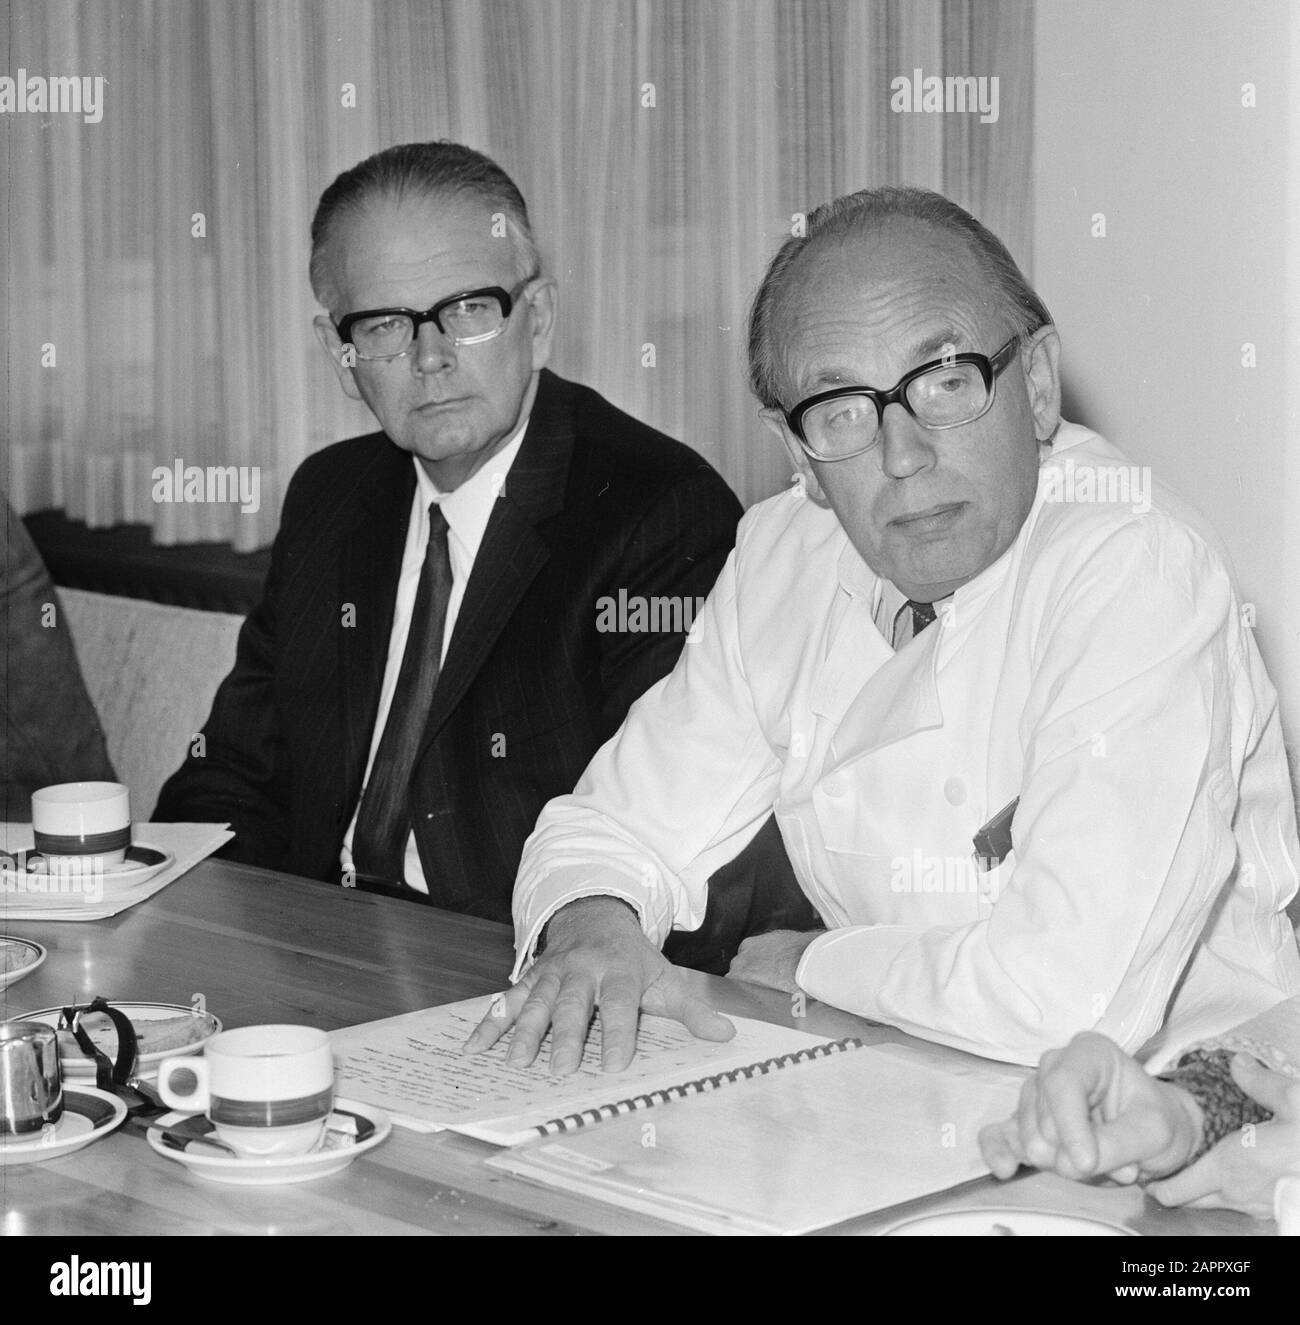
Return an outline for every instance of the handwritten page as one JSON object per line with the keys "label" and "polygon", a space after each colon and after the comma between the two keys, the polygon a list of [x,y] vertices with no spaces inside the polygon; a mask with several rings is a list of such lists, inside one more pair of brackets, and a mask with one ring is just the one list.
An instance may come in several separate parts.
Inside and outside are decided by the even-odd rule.
{"label": "handwritten page", "polygon": [[976,1140],[981,1126],[1013,1113],[1027,1069],[977,1061],[954,1053],[944,1058],[904,1045],[881,1045],[812,1060],[641,1116],[622,1117],[552,1140],[541,1140],[488,1159],[489,1166],[707,1233],[800,1234],[947,1189],[987,1173]]}
{"label": "handwritten page", "polygon": [[418,1130],[453,1129],[506,1146],[535,1137],[537,1127],[558,1118],[732,1070],[825,1043],[823,1037],[735,1016],[736,1038],[721,1045],[696,1039],[684,1027],[668,1019],[643,1017],[638,1032],[638,1053],[626,1072],[612,1073],[601,1071],[599,1027],[590,1032],[579,1069],[569,1077],[554,1077],[549,1070],[549,1035],[536,1062],[526,1069],[507,1065],[508,1034],[487,1052],[469,1057],[462,1052],[464,1042],[490,1008],[492,995],[335,1031],[330,1035],[336,1058],[337,1094],[382,1107],[400,1124]]}

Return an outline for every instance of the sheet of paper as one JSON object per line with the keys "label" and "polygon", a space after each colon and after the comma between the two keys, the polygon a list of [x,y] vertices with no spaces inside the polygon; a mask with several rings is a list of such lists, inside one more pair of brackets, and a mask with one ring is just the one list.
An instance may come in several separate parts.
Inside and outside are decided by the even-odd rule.
{"label": "sheet of paper", "polygon": [[[87,921],[110,917],[153,896],[234,837],[225,824],[195,823],[136,823],[132,829],[133,842],[172,854],[174,862],[141,882],[115,880],[111,872],[86,879],[17,875],[11,870],[0,870],[0,923],[7,920],[50,920]],[[34,845],[31,824],[0,823],[0,848],[8,852],[27,851]]]}
{"label": "sheet of paper", "polygon": [[450,1128],[506,1145],[531,1138],[534,1127],[563,1116],[823,1044],[823,1037],[734,1016],[738,1034],[724,1045],[695,1039],[682,1025],[667,1019],[645,1017],[640,1024],[637,1055],[627,1071],[615,1074],[601,1071],[599,1034],[592,1031],[579,1069],[570,1077],[553,1077],[549,1071],[549,1036],[538,1060],[530,1069],[506,1065],[508,1036],[484,1054],[468,1056],[461,1051],[465,1041],[490,1008],[492,995],[335,1031],[330,1035],[337,1058],[337,1093],[382,1107],[398,1122],[421,1131]]}
{"label": "sheet of paper", "polygon": [[696,1098],[521,1147],[487,1160],[489,1166],[703,1231],[721,1233],[790,1234],[806,1232],[944,1190],[987,1173],[976,1144],[980,1127],[1012,1113],[1027,1069],[951,1056],[943,1058],[902,1045],[879,1045],[809,1061]]}

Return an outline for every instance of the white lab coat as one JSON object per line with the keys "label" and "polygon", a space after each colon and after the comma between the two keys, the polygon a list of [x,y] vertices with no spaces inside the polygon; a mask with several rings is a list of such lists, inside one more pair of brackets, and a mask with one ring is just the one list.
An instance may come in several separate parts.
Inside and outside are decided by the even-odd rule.
{"label": "white lab coat", "polygon": [[[1283,909],[1297,887],[1297,832],[1275,695],[1215,537],[1171,497],[1114,479],[1128,460],[1095,433],[1063,423],[1024,527],[1004,556],[956,593],[935,624],[895,653],[873,621],[883,591],[830,512],[796,488],[753,507],[675,670],[634,705],[622,729],[596,755],[573,794],[548,804],[524,852],[514,900],[521,971],[549,914],[580,895],[614,894],[635,906],[652,941],[702,922],[710,873],[734,856],[774,809],[796,876],[830,930],[805,951],[797,981],[813,997],[961,1049],[1025,1064],[1089,1027],[1158,1063],[1190,1041],[1223,1031],[1300,988],[1300,957]],[[987,874],[972,865],[972,835],[1017,795],[1012,854]],[[1099,488],[1111,501],[1080,499]]]}

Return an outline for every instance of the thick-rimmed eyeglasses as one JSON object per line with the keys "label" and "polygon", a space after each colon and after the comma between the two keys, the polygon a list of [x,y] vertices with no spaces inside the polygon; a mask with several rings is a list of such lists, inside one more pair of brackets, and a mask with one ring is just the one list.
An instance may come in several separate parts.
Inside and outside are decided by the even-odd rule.
{"label": "thick-rimmed eyeglasses", "polygon": [[537,277],[535,273],[509,291],[496,286],[463,291],[440,301],[423,313],[403,307],[366,310],[348,314],[335,323],[341,342],[354,346],[358,359],[381,360],[399,357],[407,353],[416,341],[420,326],[430,321],[456,347],[482,343],[497,337],[503,332],[520,293]]}
{"label": "thick-rimmed eyeglasses", "polygon": [[862,386],[847,386],[816,394],[784,412],[786,421],[806,453],[814,459],[831,462],[852,458],[870,450],[878,443],[884,411],[889,404],[899,403],[921,426],[933,430],[951,429],[975,421],[988,411],[994,402],[996,377],[1012,362],[1021,336],[1016,334],[991,356],[971,352],[956,354],[921,365],[903,376],[892,389],[884,391]]}

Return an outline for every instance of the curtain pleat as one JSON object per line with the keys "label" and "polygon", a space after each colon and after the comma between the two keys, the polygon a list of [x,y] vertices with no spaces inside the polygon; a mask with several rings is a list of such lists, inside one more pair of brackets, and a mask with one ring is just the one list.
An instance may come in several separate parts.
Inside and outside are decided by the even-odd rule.
{"label": "curtain pleat", "polygon": [[[58,421],[54,414],[63,393],[60,383],[48,379],[58,371],[57,340],[60,333],[59,311],[52,302],[54,242],[50,231],[55,182],[50,160],[50,140],[31,131],[24,121],[14,121],[3,134],[6,186],[0,231],[0,247],[4,261],[4,337],[5,483],[18,510],[63,504],[62,468],[57,445]],[[0,37],[5,55],[4,68],[17,74],[22,59],[39,68],[47,64],[46,13],[34,10],[12,13]],[[54,348],[55,367],[48,366],[51,344]]]}
{"label": "curtain pleat", "polygon": [[[320,193],[338,174],[385,145],[431,135],[428,127],[380,132],[380,104],[393,86],[405,89],[401,102],[414,108],[425,104],[446,82],[432,75],[432,64],[403,66],[394,62],[417,49],[409,40],[390,50],[381,46],[381,30],[394,29],[412,6],[384,4],[391,21],[381,26],[371,0],[321,0],[316,23],[303,28],[307,90],[299,117],[306,137],[306,163],[297,170],[308,202],[291,224],[288,240],[297,243],[296,266],[277,277],[292,285],[314,315],[322,311],[314,304],[307,278],[311,218]],[[374,430],[376,424],[363,406],[345,397],[308,324],[294,325],[281,323],[281,335],[293,339],[306,357],[307,449],[312,452],[343,438]],[[276,466],[277,484],[282,490],[298,461],[287,454]],[[414,13],[440,18],[439,6],[420,5]],[[424,68],[417,81],[415,69]]]}
{"label": "curtain pleat", "polygon": [[[170,471],[176,461],[190,468],[216,463],[211,451],[224,445],[215,411],[217,402],[212,375],[217,330],[208,319],[221,296],[213,251],[216,229],[231,222],[217,210],[209,159],[215,135],[210,113],[205,13],[202,5],[160,3],[154,13],[162,57],[149,82],[155,88],[155,132],[145,141],[155,153],[152,286],[153,323],[152,390],[153,447],[156,464]],[[163,544],[209,539],[219,514],[208,501],[183,503],[173,491],[171,500],[155,502],[154,535]],[[106,109],[104,142],[108,150],[124,150]],[[236,41],[240,29],[231,19],[226,40]],[[229,91],[222,91],[232,111],[236,103]],[[79,443],[70,432],[65,445]]]}
{"label": "curtain pleat", "polygon": [[[0,269],[5,275],[4,483],[19,511],[58,507],[93,525],[147,521],[161,544],[218,539],[248,551],[273,537],[285,483],[310,451],[376,426],[364,408],[344,398],[310,328],[317,310],[307,280],[310,219],[320,193],[335,175],[386,144],[438,137],[460,139],[498,159],[527,196],[545,262],[560,282],[560,316],[552,365],[705,454],[748,504],[789,482],[788,459],[760,423],[745,378],[745,317],[764,264],[801,215],[831,196],[876,183],[904,181],[941,189],[983,218],[1028,266],[1032,35],[1028,0],[322,0],[10,0],[0,32],[5,71],[105,78],[103,121],[66,114],[5,116],[0,132],[8,183],[0,221]],[[1000,77],[1000,116],[891,112],[891,83],[922,74]],[[259,510],[228,500],[156,501],[154,472],[188,467],[257,470]]]}
{"label": "curtain pleat", "polygon": [[[261,87],[259,51],[265,38],[251,0],[207,6],[205,29],[211,84],[213,222],[207,236],[221,291],[215,307],[218,353],[212,367],[223,446],[209,462],[245,465],[258,461],[258,436],[273,436],[263,358],[267,341],[255,333],[256,328],[288,325],[265,298],[265,280],[275,278],[277,269],[262,246],[277,240],[270,226],[258,223],[265,205],[265,182],[259,178],[258,122],[274,108],[259,101]],[[232,538],[238,547],[248,541],[238,536],[248,516],[232,517],[229,507],[211,507],[209,518],[224,514],[226,527],[211,537]],[[301,337],[293,335],[275,339],[274,362],[294,358]],[[276,389],[289,397],[301,395],[302,382],[290,371],[276,374]],[[302,285],[302,271],[280,271],[280,285],[289,284],[291,299]],[[257,107],[257,115],[234,116],[218,114],[221,103]],[[285,244],[302,237],[291,233],[279,237],[278,250],[292,262],[293,249],[284,255]],[[279,146],[280,134],[266,144],[267,157]]]}

